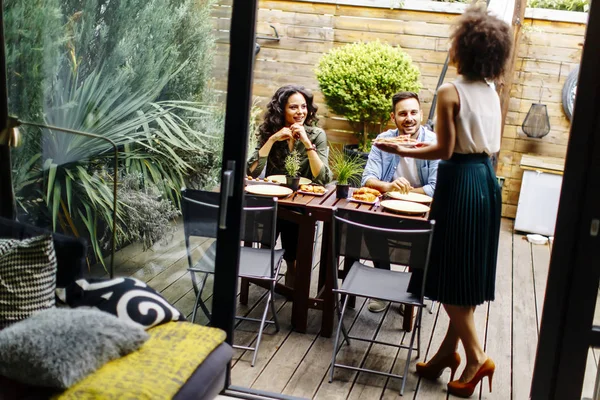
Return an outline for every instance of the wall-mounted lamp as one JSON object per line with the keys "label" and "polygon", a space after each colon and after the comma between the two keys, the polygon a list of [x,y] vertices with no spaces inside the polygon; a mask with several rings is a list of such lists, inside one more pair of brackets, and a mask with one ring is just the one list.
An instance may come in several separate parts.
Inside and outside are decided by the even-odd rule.
{"label": "wall-mounted lamp", "polygon": [[543,82],[540,91],[540,99],[538,103],[533,103],[530,108],[522,124],[522,128],[524,132],[528,137],[537,138],[541,138],[547,135],[551,128],[546,104],[541,104],[541,100],[544,87]]}
{"label": "wall-mounted lamp", "polygon": [[114,153],[114,160],[113,199],[112,230],[111,245],[111,259],[109,271],[110,278],[112,279],[114,275],[114,265],[116,241],[117,223],[117,205],[118,155],[118,149],[115,142],[103,136],[86,132],[37,123],[21,121],[18,118],[9,116],[6,128],[0,132],[0,145],[7,145],[11,147],[18,147],[21,143],[21,135],[19,131],[19,126],[29,126],[62,132],[75,135],[102,140],[107,142],[112,146]]}

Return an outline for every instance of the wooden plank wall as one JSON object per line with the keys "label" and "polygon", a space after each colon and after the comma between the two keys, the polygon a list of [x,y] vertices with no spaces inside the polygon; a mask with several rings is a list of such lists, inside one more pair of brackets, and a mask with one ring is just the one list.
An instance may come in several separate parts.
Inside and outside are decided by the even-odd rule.
{"label": "wooden plank wall", "polygon": [[[579,64],[584,40],[585,24],[580,23],[560,22],[529,18],[525,20],[519,51],[516,70],[502,143],[497,174],[506,178],[503,188],[503,216],[514,218],[516,214],[523,172],[519,165],[523,154],[541,155],[564,159],[570,130],[570,123],[564,113],[562,103],[562,89],[569,72]],[[551,130],[548,135],[540,139],[529,138],[522,132],[521,125],[532,104],[540,101],[540,96],[542,103],[547,105],[550,120]]]}
{"label": "wooden plank wall", "polygon": [[[320,126],[326,130],[329,140],[334,143],[356,143],[356,137],[352,134],[353,130],[346,120],[330,112],[326,107],[314,73],[317,64],[322,55],[332,48],[353,42],[378,40],[403,48],[411,57],[420,70],[423,88],[420,93],[423,103],[425,123],[434,92],[446,58],[450,24],[457,14],[438,12],[429,12],[330,4],[289,0],[260,0],[257,27],[257,36],[270,36],[274,33],[270,25],[274,26],[281,37],[280,42],[257,39],[261,49],[256,58],[253,94],[263,107],[278,87],[291,83],[300,84],[312,90],[319,107]],[[217,88],[224,89],[228,57],[228,46],[226,37],[229,28],[230,0],[219,0],[213,12],[214,23],[222,35],[218,45],[218,53],[215,73]],[[450,67],[446,79],[453,79],[456,75],[455,69]]]}
{"label": "wooden plank wall", "polygon": [[[331,48],[353,42],[377,40],[401,47],[409,54],[421,72],[422,89],[421,94],[425,123],[446,57],[451,23],[462,10],[463,5],[457,4],[455,13],[450,6],[442,12],[334,4],[330,2],[282,0],[260,0],[257,27],[257,36],[273,36],[271,25],[276,28],[281,38],[279,42],[258,39],[261,49],[256,58],[255,65],[253,95],[262,108],[279,86],[292,83],[299,84],[312,90],[319,108],[320,126],[326,130],[329,140],[333,145],[343,143],[356,143],[357,139],[350,124],[343,118],[331,113],[327,108],[315,77],[314,70],[321,56]],[[570,125],[562,110],[561,97],[562,87],[568,74],[579,62],[585,30],[584,23],[558,22],[528,18],[522,35],[515,77],[499,161],[498,175],[506,178],[503,190],[503,216],[515,218],[522,175],[519,165],[522,153],[564,158]],[[219,37],[214,76],[216,89],[225,92],[229,49],[228,41],[231,7],[231,0],[218,0],[213,10],[213,23]],[[541,99],[548,107],[552,129],[548,136],[541,139],[529,139],[520,128],[531,103],[539,101],[542,82]],[[450,66],[445,81],[456,78],[456,69]]]}

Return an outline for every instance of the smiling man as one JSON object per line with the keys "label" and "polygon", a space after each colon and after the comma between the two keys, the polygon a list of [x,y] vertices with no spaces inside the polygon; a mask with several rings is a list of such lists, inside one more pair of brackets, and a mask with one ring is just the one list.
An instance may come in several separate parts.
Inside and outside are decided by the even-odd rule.
{"label": "smiling man", "polygon": [[[438,160],[422,160],[403,157],[390,153],[383,152],[373,145],[362,178],[362,185],[376,189],[383,193],[392,191],[409,192],[414,192],[433,196],[437,177]],[[408,135],[418,142],[428,143],[436,140],[435,133],[421,125],[422,112],[418,95],[412,92],[399,92],[393,96],[391,117],[397,128],[389,130],[378,135],[377,139],[394,138],[400,135]],[[388,249],[387,244],[365,238],[366,244],[371,252],[386,253]],[[369,312],[381,312],[385,310],[387,303],[374,299],[370,299],[368,305]],[[375,268],[390,269],[390,263],[375,263]]]}
{"label": "smiling man", "polygon": [[[373,146],[369,154],[367,163],[362,178],[362,185],[376,189],[382,192],[399,191],[404,193],[409,191],[433,196],[437,175],[438,160],[429,161],[403,157],[393,154],[384,152]],[[422,112],[418,95],[412,92],[399,92],[393,96],[391,117],[397,128],[389,130],[378,135],[377,139],[392,138],[402,135],[410,135],[411,139],[426,143],[436,141],[435,133],[421,125]]]}

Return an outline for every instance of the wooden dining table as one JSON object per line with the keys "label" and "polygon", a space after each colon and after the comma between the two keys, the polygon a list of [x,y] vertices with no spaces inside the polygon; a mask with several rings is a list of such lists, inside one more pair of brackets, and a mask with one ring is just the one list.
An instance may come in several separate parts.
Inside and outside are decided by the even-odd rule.
{"label": "wooden dining table", "polygon": [[[308,321],[308,310],[315,309],[322,311],[321,336],[330,337],[333,331],[334,317],[333,270],[332,266],[333,260],[332,253],[333,249],[332,226],[334,209],[339,208],[350,208],[370,213],[375,213],[388,215],[392,218],[398,218],[426,220],[428,215],[402,215],[388,211],[378,205],[358,203],[349,199],[337,199],[335,185],[331,184],[326,186],[327,192],[321,196],[310,195],[296,192],[286,197],[279,199],[278,217],[296,223],[299,229],[295,277],[293,289],[279,282],[276,287],[276,292],[282,294],[293,301],[291,322],[294,329],[302,333],[306,332]],[[318,284],[318,288],[316,297],[310,297],[310,285],[312,274],[315,228],[317,220],[323,222],[322,242],[320,256]],[[408,331],[412,330],[412,307],[405,307],[403,328]],[[248,294],[248,281],[242,281],[240,301],[247,304]],[[346,265],[340,273],[340,277],[344,277],[350,265]]]}

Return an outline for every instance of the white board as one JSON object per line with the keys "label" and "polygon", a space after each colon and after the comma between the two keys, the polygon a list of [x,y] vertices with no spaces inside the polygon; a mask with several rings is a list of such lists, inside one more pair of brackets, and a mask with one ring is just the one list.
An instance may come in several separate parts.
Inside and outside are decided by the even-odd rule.
{"label": "white board", "polygon": [[537,171],[525,170],[523,176],[514,229],[521,232],[535,233],[546,236],[554,236],[555,227],[562,180],[562,176],[560,175]]}

